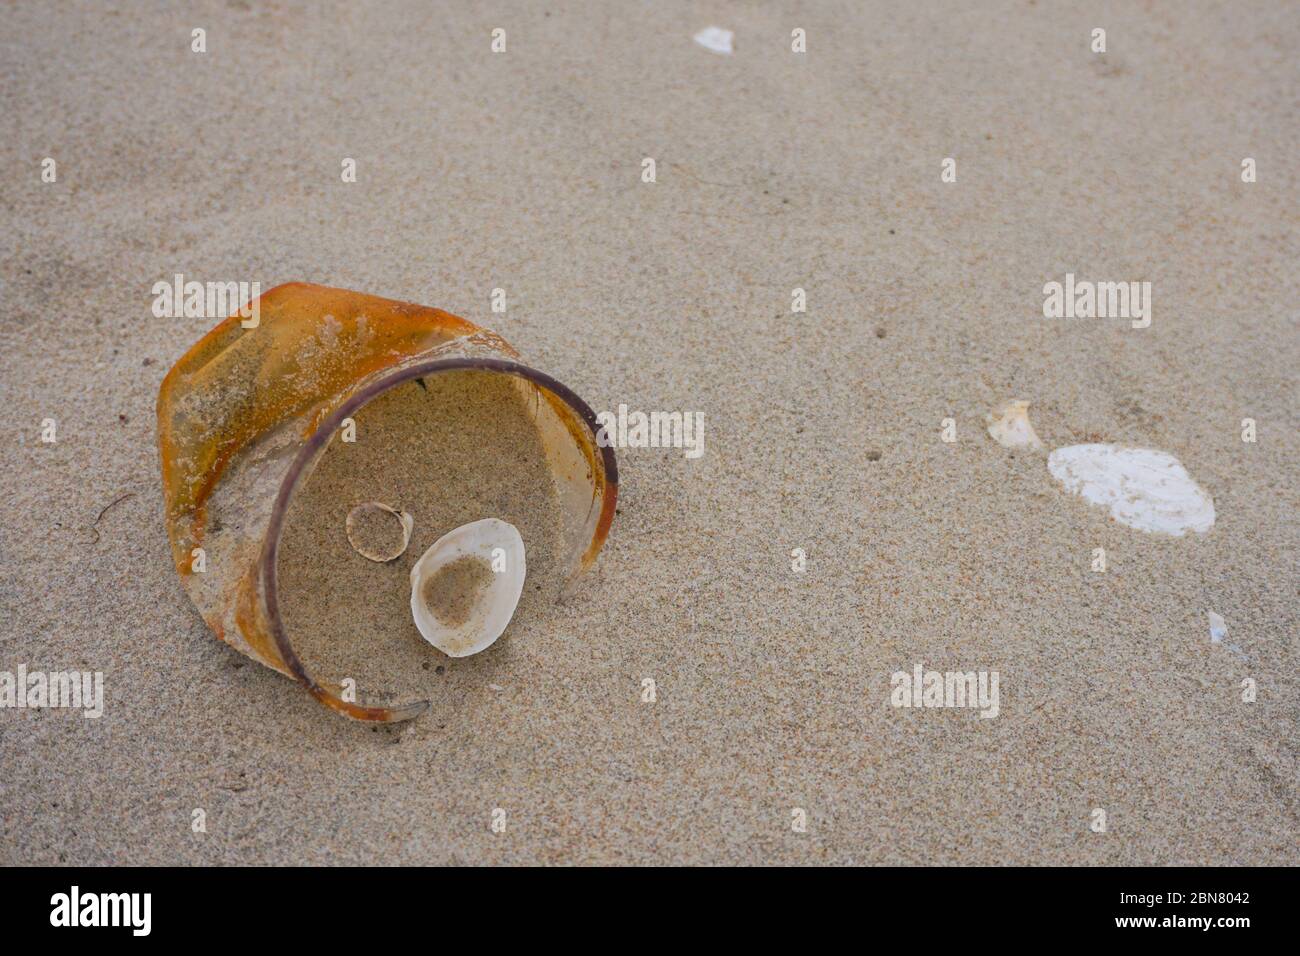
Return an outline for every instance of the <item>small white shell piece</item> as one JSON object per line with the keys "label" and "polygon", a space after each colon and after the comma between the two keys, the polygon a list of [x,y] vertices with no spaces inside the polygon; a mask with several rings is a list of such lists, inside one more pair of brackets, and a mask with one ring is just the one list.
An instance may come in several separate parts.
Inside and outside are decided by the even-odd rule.
{"label": "small white shell piece", "polygon": [[[430,644],[453,658],[479,653],[494,643],[507,627],[521,598],[526,572],[524,543],[516,527],[500,519],[488,518],[460,526],[438,539],[420,558],[411,570],[411,609],[417,629]],[[430,605],[431,589],[447,597],[445,585],[453,586],[460,581],[465,587],[449,595],[458,606],[452,614],[447,609]]]}
{"label": "small white shell piece", "polygon": [[1013,400],[1001,405],[986,416],[988,434],[1001,445],[1012,448],[1042,449],[1044,446],[1034,430],[1028,416],[1029,401]]}
{"label": "small white shell piece", "polygon": [[[382,503],[373,501],[359,504],[350,511],[346,519],[346,534],[354,550],[369,560],[379,563],[384,563],[394,560],[405,552],[410,540],[414,523],[413,516]],[[376,543],[367,539],[359,526],[371,513],[386,514],[391,516],[399,523],[401,531],[400,544],[395,539],[387,545]]]}
{"label": "small white shell piece", "polygon": [[727,55],[733,54],[733,32],[716,26],[710,26],[695,34],[694,39],[696,43],[716,53]]}

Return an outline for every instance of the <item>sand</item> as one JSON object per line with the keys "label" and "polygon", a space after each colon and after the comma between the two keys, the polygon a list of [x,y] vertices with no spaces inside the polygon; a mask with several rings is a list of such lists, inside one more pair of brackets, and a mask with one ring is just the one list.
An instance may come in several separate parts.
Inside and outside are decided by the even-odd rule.
{"label": "sand", "polygon": [[469,621],[475,608],[488,594],[494,573],[489,564],[479,558],[466,556],[450,561],[426,580],[421,590],[421,598],[439,621],[451,627],[461,627]]}
{"label": "sand", "polygon": [[[515,525],[524,541],[529,572],[510,630],[475,664],[486,673],[510,659],[516,633],[522,642],[553,630],[561,585],[560,546],[563,523],[557,493],[525,395],[517,387],[518,380],[495,373],[458,371],[438,374],[404,384],[375,399],[356,414],[354,442],[332,439],[311,475],[293,499],[282,540],[279,569],[280,607],[287,634],[310,674],[328,682],[355,681],[356,701],[368,705],[399,704],[437,694],[442,677],[434,669],[453,660],[427,643],[416,628],[411,611],[411,569],[431,545],[456,527],[485,518],[497,518]],[[394,561],[377,563],[360,556],[346,537],[346,516],[358,503],[377,500],[410,514],[415,521],[406,551]]]}
{"label": "sand", "polygon": [[[1294,864],[1300,861],[1300,687],[1297,680],[1297,180],[1299,23],[1285,4],[904,4],[845,1],[814,5],[690,4],[201,4],[184,12],[18,3],[0,8],[0,161],[6,242],[0,256],[0,380],[8,441],[0,485],[0,666],[103,671],[105,715],[0,709],[0,861],[38,863],[911,863]],[[445,661],[417,644],[398,680],[427,686],[432,710],[403,727],[361,727],[326,711],[292,683],[214,640],[191,607],[172,567],[163,524],[153,409],[161,376],[212,321],[153,317],[151,286],[179,272],[197,280],[314,281],[441,307],[490,327],[597,408],[704,412],[707,449],[696,461],[676,449],[623,449],[619,516],[585,588],[476,657]],[[1168,451],[1215,500],[1214,529],[1172,540],[1128,529],[1054,483],[1040,454],[1003,449],[985,434],[984,415],[1009,399],[1026,399],[1045,446],[1114,442]],[[1153,321],[1043,318],[1043,286],[1066,277],[1152,283]],[[1001,713],[891,706],[891,674],[924,668],[998,671]],[[709,24],[735,32],[735,55],[716,55],[691,40]],[[1228,622],[1225,645],[1209,641],[1208,610]],[[808,53],[788,52],[793,27],[807,30]],[[1095,26],[1107,28],[1108,53],[1088,49]],[[492,28],[507,29],[507,52],[490,53]],[[209,52],[190,53],[191,29],[202,26]],[[57,183],[41,183],[42,158],[57,159]],[[957,182],[940,182],[943,158],[957,159]],[[40,443],[45,418],[57,420],[57,444]],[[643,158],[656,159],[657,183],[641,182]],[[1244,157],[1257,161],[1258,182],[1241,182]],[[793,289],[806,290],[808,311],[791,314]],[[1256,420],[1258,441],[1241,441],[1242,418]],[[356,159],[357,182],[341,182],[343,159]]]}

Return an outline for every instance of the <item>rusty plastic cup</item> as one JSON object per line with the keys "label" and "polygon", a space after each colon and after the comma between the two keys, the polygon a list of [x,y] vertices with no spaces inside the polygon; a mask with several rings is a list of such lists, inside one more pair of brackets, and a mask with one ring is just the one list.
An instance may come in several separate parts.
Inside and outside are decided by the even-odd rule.
{"label": "rusty plastic cup", "polygon": [[251,658],[300,682],[320,703],[357,720],[389,722],[413,719],[429,707],[425,700],[392,707],[366,707],[342,699],[338,690],[312,679],[293,648],[278,611],[277,553],[290,502],[343,422],[379,395],[410,380],[457,370],[481,370],[515,377],[523,388],[535,391],[534,418],[558,490],[563,516],[563,576],[567,592],[593,563],[609,532],[617,499],[617,467],[612,448],[598,443],[596,415],[574,392],[550,376],[519,362],[517,353],[499,335],[441,310],[328,287],[293,282],[270,290],[205,335],[171,369],[160,387],[157,410],[166,524],[178,573],[193,603],[215,635]]}

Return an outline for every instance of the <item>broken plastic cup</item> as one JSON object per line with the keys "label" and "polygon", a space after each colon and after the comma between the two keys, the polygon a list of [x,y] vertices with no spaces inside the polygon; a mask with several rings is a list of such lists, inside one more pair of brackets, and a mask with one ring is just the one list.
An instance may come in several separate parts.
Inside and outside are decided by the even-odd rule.
{"label": "broken plastic cup", "polygon": [[441,310],[328,287],[294,283],[276,287],[259,297],[257,326],[245,329],[238,314],[226,319],[191,348],[164,378],[158,398],[158,424],[167,529],[180,578],[199,613],[217,636],[250,657],[298,681],[320,702],[352,718],[374,721],[410,720],[428,708],[427,700],[391,707],[367,707],[342,699],[338,689],[313,679],[294,650],[279,612],[277,550],[291,501],[340,427],[373,399],[404,383],[452,371],[476,370],[508,376],[532,396],[532,418],[557,489],[563,520],[562,576],[568,588],[592,565],[610,530],[617,496],[617,468],[612,448],[598,445],[595,413],[574,393],[553,378],[519,362],[517,353],[497,334]]}

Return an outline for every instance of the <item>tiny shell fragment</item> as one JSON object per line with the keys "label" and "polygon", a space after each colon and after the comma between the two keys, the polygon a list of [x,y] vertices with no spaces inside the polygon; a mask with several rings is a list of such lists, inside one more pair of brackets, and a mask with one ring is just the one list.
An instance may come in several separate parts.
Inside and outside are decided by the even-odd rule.
{"label": "tiny shell fragment", "polygon": [[1027,414],[1029,402],[1022,400],[1013,400],[1005,403],[986,415],[989,435],[1004,447],[1042,449],[1043,444],[1035,432]]}
{"label": "tiny shell fragment", "polygon": [[1240,659],[1245,661],[1250,659],[1238,644],[1224,641],[1228,634],[1228,626],[1224,618],[1212,610],[1207,611],[1210,627],[1210,635],[1211,643],[1215,645],[1221,645],[1225,647]]}
{"label": "tiny shell fragment", "polygon": [[406,551],[415,521],[412,515],[379,502],[365,502],[353,508],[346,517],[346,534],[354,550],[367,559],[379,563],[383,563],[394,560]]}
{"label": "tiny shell fragment", "polygon": [[733,51],[733,32],[716,26],[711,26],[702,30],[694,36],[694,40],[700,45],[716,53],[730,55]]}

